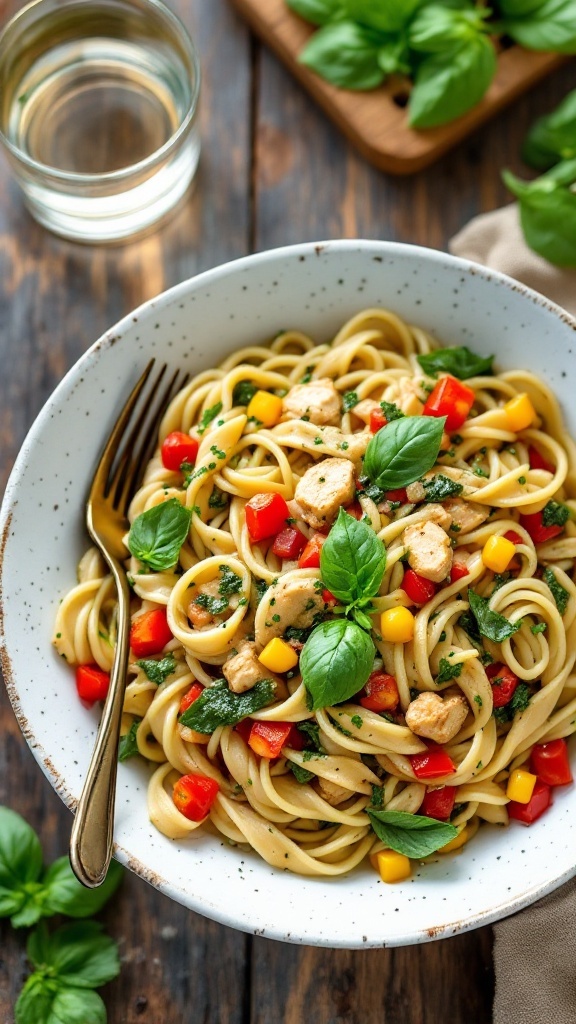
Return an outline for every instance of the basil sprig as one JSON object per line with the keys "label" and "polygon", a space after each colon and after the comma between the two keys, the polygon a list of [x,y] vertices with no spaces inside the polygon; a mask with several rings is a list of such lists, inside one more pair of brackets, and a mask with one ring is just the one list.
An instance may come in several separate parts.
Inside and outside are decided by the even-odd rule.
{"label": "basil sprig", "polygon": [[507,187],[518,200],[521,226],[527,243],[533,250],[553,264],[563,267],[576,267],[576,194],[573,190],[576,180],[576,157],[562,161],[546,173],[530,182],[523,181],[506,169],[501,174]]}
{"label": "basil sprig", "polygon": [[212,734],[219,725],[234,725],[274,701],[275,685],[271,679],[264,679],[256,683],[254,687],[242,694],[237,694],[229,690],[225,680],[219,680],[211,687],[204,689],[202,693],[178,720],[181,724],[201,733]]}
{"label": "basil sprig", "polygon": [[576,157],[576,89],[568,94],[553,112],[538,119],[532,126],[523,144],[522,157],[525,162],[537,170],[546,171],[561,160]]}
{"label": "basil sprig", "polygon": [[507,618],[489,607],[489,599],[480,596],[470,589],[468,595],[471,610],[475,618],[480,634],[490,640],[500,643],[514,635],[521,627],[521,620],[513,623]]}
{"label": "basil sprig", "polygon": [[423,371],[430,376],[435,376],[441,372],[446,372],[461,380],[480,375],[493,375],[492,364],[495,356],[482,357],[473,352],[465,346],[436,349],[428,353],[418,355],[417,359]]}
{"label": "basil sprig", "polygon": [[304,647],[300,659],[300,669],[304,683],[311,698],[310,709],[315,710],[347,700],[363,686],[372,671],[375,652],[375,646],[368,633],[356,623],[344,618],[321,623],[315,628]]}
{"label": "basil sprig", "polygon": [[172,568],[177,562],[182,545],[187,537],[190,526],[192,510],[182,505],[177,498],[172,498],[138,515],[132,524],[128,538],[128,547],[131,553],[153,571],[161,571]]}
{"label": "basil sprig", "polygon": [[446,417],[410,416],[397,419],[375,434],[368,444],[364,461],[364,469],[372,482],[385,491],[400,489],[415,481],[434,466],[438,458]]}
{"label": "basil sprig", "polygon": [[384,811],[367,808],[372,827],[379,839],[392,849],[410,858],[419,859],[428,856],[447,844],[459,833],[453,825],[426,816],[397,811]]}
{"label": "basil sprig", "polygon": [[368,524],[357,520],[340,508],[337,518],[321,551],[320,564],[321,577],[325,585],[338,600],[349,606],[367,603],[379,591],[386,565],[386,547]]}

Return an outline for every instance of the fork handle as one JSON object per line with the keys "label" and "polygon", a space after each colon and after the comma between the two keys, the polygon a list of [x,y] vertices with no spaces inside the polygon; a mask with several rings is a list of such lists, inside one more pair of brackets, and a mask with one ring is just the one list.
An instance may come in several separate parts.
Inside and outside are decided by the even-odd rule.
{"label": "fork handle", "polygon": [[118,611],[117,640],[108,691],[94,749],[72,827],[70,845],[70,860],[73,871],[80,882],[90,888],[98,887],[105,879],[112,855],[115,797],[118,751],[129,648],[129,615],[130,593],[125,573],[116,560],[106,556],[116,584],[118,595]]}

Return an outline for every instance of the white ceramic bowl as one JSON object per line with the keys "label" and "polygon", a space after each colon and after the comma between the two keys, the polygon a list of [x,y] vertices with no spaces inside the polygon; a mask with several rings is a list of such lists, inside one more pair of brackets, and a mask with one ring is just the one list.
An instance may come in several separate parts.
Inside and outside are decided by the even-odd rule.
{"label": "white ceramic bowl", "polygon": [[[98,453],[131,383],[152,355],[194,371],[213,365],[237,346],[264,343],[281,328],[297,327],[325,342],[348,317],[367,305],[383,305],[431,331],[446,344],[465,344],[485,355],[496,351],[499,368],[527,367],[543,377],[560,396],[568,427],[576,437],[575,368],[576,321],[535,293],[502,276],[438,252],[392,243],[340,241],[296,246],[255,255],[207,272],[150,301],[105,334],[72,368],[39,415],[24,444],[8,486],[1,521],[2,654],[9,693],[21,727],[38,762],[63,800],[72,807],[78,798],[95,737],[99,712],[86,710],[77,699],[72,674],[51,649],[50,637],[58,600],[75,580],[75,566],[87,543],[82,523],[84,501]],[[384,886],[369,867],[337,880],[313,880],[274,870],[261,860],[204,835],[179,844],[164,838],[149,824],[146,808],[146,767],[130,761],[120,766],[115,834],[117,858],[172,898],[215,920],[260,935],[302,943],[354,948],[420,942],[488,923],[521,909],[575,874],[576,786],[556,791],[553,809],[529,829],[515,826],[503,831],[486,826],[461,855],[447,856],[414,872],[409,882]]]}

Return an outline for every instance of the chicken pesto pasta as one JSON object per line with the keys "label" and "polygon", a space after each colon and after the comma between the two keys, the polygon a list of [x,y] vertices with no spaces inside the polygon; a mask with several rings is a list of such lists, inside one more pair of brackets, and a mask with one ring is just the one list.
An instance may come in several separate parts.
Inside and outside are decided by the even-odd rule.
{"label": "chicken pesto pasta", "polygon": [[[126,570],[133,593],[129,675],[124,706],[120,759],[138,755],[154,766],[148,786],[149,819],[169,838],[184,839],[199,827],[258,854],[273,866],[309,876],[340,876],[368,858],[385,882],[408,877],[412,861],[462,848],[483,822],[503,826],[513,819],[529,825],[548,808],[554,786],[571,782],[566,742],[576,723],[576,584],[576,448],[564,432],[558,404],[546,385],[524,369],[495,373],[492,361],[462,347],[440,348],[430,334],[383,309],[367,309],[347,321],[329,345],[292,330],[280,332],[269,345],[240,348],[219,367],[199,374],[174,398],[162,422],[157,450],[130,507]],[[79,582],[60,604],[53,644],[75,669],[79,695],[90,702],[105,697],[115,642],[116,600],[114,585],[94,548],[79,562]]]}

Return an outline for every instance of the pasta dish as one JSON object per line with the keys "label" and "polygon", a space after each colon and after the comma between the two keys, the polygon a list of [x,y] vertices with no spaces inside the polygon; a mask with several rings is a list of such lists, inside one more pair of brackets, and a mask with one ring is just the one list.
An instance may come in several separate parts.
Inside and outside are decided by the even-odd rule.
{"label": "pasta dish", "polygon": [[[558,403],[546,384],[524,369],[495,373],[492,361],[462,347],[439,348],[431,334],[384,309],[367,309],[346,322],[329,345],[294,330],[282,330],[269,344],[238,349],[217,368],[200,373],[172,400],[161,425],[158,446],[130,508],[126,570],[133,594],[130,662],[119,757],[140,756],[155,766],[147,789],[150,820],[169,838],[184,839],[198,828],[257,853],[275,867],[310,876],[341,876],[368,858],[384,882],[408,878],[412,862],[463,848],[481,824],[531,823],[547,810],[555,788],[572,781],[565,740],[576,728],[575,558],[576,448],[563,429]],[[115,644],[116,592],[101,557],[92,547],[79,562],[78,583],[60,602],[53,643],[75,669],[79,696],[90,704],[105,697]]]}

